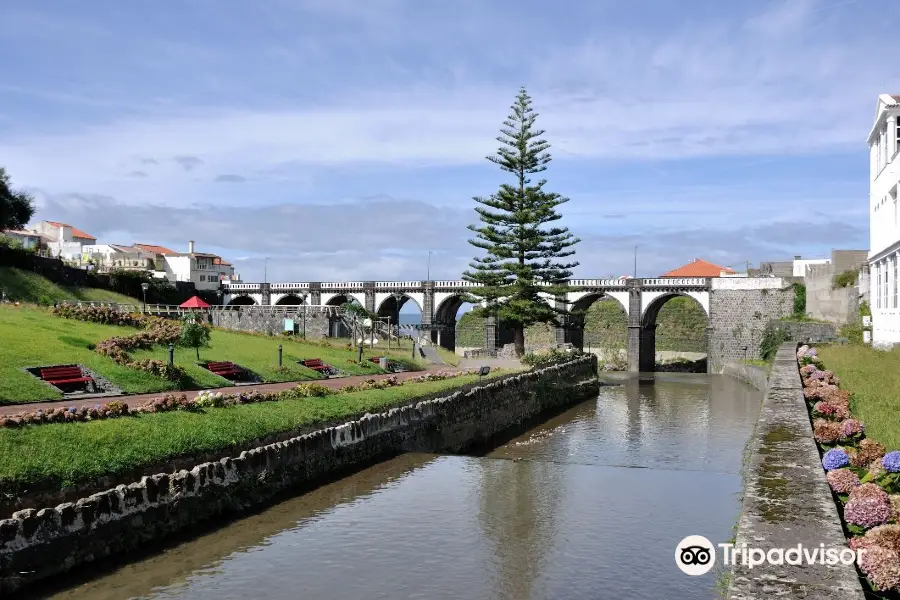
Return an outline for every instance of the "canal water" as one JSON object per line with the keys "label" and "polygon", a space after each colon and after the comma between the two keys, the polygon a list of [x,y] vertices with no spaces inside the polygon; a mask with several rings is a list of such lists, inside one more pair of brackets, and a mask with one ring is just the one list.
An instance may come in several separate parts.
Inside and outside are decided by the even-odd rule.
{"label": "canal water", "polygon": [[661,374],[621,377],[621,386],[602,388],[599,397],[579,405],[482,457],[407,454],[290,500],[159,553],[53,594],[54,598],[105,600],[136,598],[205,600],[325,598],[348,599],[647,599],[716,598],[716,571],[696,578],[684,574],[675,566],[675,545],[687,535],[703,535],[715,543],[728,541],[740,512],[742,454],[759,414],[761,393],[724,376]]}

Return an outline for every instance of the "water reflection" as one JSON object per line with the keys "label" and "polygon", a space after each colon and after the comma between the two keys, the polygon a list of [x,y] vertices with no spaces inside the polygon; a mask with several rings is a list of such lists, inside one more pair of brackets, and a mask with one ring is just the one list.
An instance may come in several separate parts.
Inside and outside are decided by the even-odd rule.
{"label": "water reflection", "polygon": [[673,556],[676,543],[686,535],[697,534],[724,542],[739,512],[741,453],[758,414],[761,394],[727,378],[663,373],[655,377],[624,377],[622,386],[603,388],[597,399],[577,406],[482,457],[407,455],[371,468],[81,585],[55,594],[60,598],[180,598],[222,600],[233,598],[477,598],[714,598],[712,575],[689,578],[676,569]]}

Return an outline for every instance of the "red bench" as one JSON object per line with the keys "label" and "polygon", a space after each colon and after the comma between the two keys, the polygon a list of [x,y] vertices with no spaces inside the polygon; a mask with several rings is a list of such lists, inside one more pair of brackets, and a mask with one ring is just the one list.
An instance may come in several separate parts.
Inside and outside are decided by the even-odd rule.
{"label": "red bench", "polygon": [[330,371],[332,367],[326,364],[320,359],[310,359],[306,360],[300,361],[302,365],[313,370],[321,372],[326,372]]}
{"label": "red bench", "polygon": [[382,357],[370,357],[368,360],[374,363],[379,363]]}
{"label": "red bench", "polygon": [[92,377],[84,375],[80,367],[76,366],[63,366],[59,367],[40,368],[40,376],[42,380],[54,385],[64,385],[93,382]]}
{"label": "red bench", "polygon": [[211,362],[207,363],[207,369],[219,376],[227,378],[230,376],[235,376],[243,374],[243,369],[233,363],[224,361],[222,362]]}

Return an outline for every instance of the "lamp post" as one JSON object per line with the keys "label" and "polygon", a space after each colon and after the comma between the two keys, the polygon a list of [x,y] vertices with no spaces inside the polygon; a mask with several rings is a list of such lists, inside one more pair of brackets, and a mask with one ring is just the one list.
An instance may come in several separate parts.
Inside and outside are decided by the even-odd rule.
{"label": "lamp post", "polygon": [[427,277],[426,281],[430,281],[430,264],[432,252],[430,250],[428,253],[427,273]]}
{"label": "lamp post", "polygon": [[218,305],[222,306],[223,296],[223,292],[221,288],[217,289],[216,293],[217,295]]}
{"label": "lamp post", "polygon": [[146,295],[149,288],[149,283],[145,282],[141,284],[141,287],[143,295],[143,303],[142,312],[146,314]]}
{"label": "lamp post", "polygon": [[264,283],[267,283],[267,262],[268,264],[269,257],[265,257],[264,260]]}
{"label": "lamp post", "polygon": [[[395,301],[396,307],[396,323],[398,335],[398,350],[401,346],[400,339],[400,327],[399,329],[400,321],[400,311],[403,294],[398,292],[393,292],[392,295]],[[390,337],[391,330],[389,326],[388,334]]]}
{"label": "lamp post", "polygon": [[306,331],[307,309],[307,304],[306,300],[308,295],[304,293],[300,296],[303,307],[303,315],[302,336],[305,341],[306,335]]}

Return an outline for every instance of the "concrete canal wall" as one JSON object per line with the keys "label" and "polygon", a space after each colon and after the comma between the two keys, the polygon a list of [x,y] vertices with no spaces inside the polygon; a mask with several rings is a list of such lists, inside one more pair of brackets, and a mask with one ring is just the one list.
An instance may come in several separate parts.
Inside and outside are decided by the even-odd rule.
{"label": "concrete canal wall", "polygon": [[172,474],[161,473],[52,508],[22,510],[0,522],[0,594],[12,592],[32,582],[70,570],[78,565],[129,552],[183,529],[264,503],[282,492],[303,489],[355,468],[408,451],[457,452],[492,442],[543,413],[559,410],[598,394],[597,359],[591,355],[567,363],[521,374],[445,397],[423,401],[264,446]]}
{"label": "concrete canal wall", "polygon": [[[779,349],[766,385],[759,387],[759,374],[754,375],[749,365],[733,365],[724,372],[758,387],[766,392],[747,464],[742,512],[738,526],[735,547],[740,548],[743,544],[764,550],[796,548],[799,543],[808,549],[848,547],[814,439],[796,359],[796,343],[786,343]],[[753,600],[767,598],[845,599],[864,599],[855,566],[839,564],[834,566],[819,563],[811,565],[735,565],[727,595],[730,600]],[[722,552],[717,547],[717,561],[722,561]]]}

